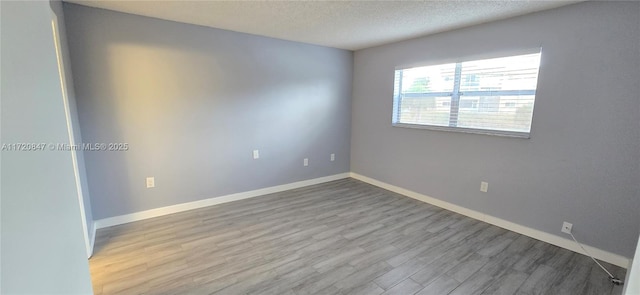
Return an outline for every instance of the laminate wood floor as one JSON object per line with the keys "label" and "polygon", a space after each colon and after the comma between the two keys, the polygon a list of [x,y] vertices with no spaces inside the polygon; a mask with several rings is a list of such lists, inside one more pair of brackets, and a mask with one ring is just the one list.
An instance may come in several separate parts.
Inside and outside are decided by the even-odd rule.
{"label": "laminate wood floor", "polygon": [[[351,179],[345,179],[327,183],[102,229],[97,234],[94,255],[89,261],[95,294],[403,294],[620,294],[622,289],[609,283],[606,274],[585,256]],[[625,269],[602,263],[620,277],[624,279]]]}

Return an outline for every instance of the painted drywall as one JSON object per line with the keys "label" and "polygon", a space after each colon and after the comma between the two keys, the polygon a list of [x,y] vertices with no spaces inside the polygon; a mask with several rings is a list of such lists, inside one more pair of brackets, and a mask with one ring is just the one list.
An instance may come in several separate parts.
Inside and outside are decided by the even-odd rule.
{"label": "painted drywall", "polygon": [[[71,153],[67,151],[52,151],[46,148],[42,151],[2,151],[1,221],[2,249],[0,266],[2,269],[0,294],[92,294],[92,289],[82,230],[82,226]],[[69,143],[69,137],[53,36],[52,21],[54,15],[47,1],[31,2],[1,1],[0,35],[2,39],[1,50],[1,122],[2,144],[23,143]]]}
{"label": "painted drywall", "polygon": [[[586,2],[552,10],[355,52],[352,116],[351,168],[353,172],[509,221],[546,232],[558,235],[563,221],[572,222],[574,235],[586,244],[632,258],[640,224],[640,127],[640,23],[638,2]],[[541,46],[543,50],[531,135],[531,139],[522,139],[395,127],[391,127],[394,68],[400,66],[491,55]],[[489,193],[479,192],[481,180],[489,183]]]}
{"label": "painted drywall", "polygon": [[[56,16],[57,24],[56,33],[58,37],[59,53],[61,57],[60,61],[63,66],[62,71],[65,83],[64,87],[67,94],[69,116],[71,120],[70,125],[73,133],[74,145],[83,144],[77,112],[77,108],[73,80],[70,63],[70,59],[66,34],[66,28],[62,0],[51,1],[51,7]],[[85,167],[84,154],[82,151],[73,151],[76,161],[77,179],[80,187],[85,223],[86,234],[89,240],[93,240],[94,226],[94,221],[92,216],[92,212]],[[90,244],[88,240],[89,247],[88,252],[91,253]]]}
{"label": "painted drywall", "polygon": [[[349,171],[351,96],[353,56],[352,52],[161,20],[69,4],[65,4],[64,8],[80,124],[84,143],[127,143],[128,151],[85,152],[85,161],[94,219],[98,219],[321,177]],[[155,188],[145,188],[145,177],[155,176]],[[260,157],[257,161],[251,157],[254,149],[260,150]],[[303,167],[303,158],[309,158],[309,167]],[[335,153],[336,161],[330,162],[330,153]]]}

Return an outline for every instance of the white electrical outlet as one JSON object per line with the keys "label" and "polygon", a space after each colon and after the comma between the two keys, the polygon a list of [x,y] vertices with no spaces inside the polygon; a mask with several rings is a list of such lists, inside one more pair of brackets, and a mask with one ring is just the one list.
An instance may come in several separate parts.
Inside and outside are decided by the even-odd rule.
{"label": "white electrical outlet", "polygon": [[488,192],[488,182],[483,182],[485,181],[481,182],[480,189],[481,192]]}
{"label": "white electrical outlet", "polygon": [[259,159],[259,150],[253,150],[253,159]]}
{"label": "white electrical outlet", "polygon": [[147,177],[146,180],[146,188],[151,188],[155,187],[155,178],[153,177]]}
{"label": "white electrical outlet", "polygon": [[335,154],[331,153],[333,154],[330,154],[330,161],[335,161]]}
{"label": "white electrical outlet", "polygon": [[309,165],[309,161],[308,158],[304,158],[303,162],[303,166],[308,166]]}
{"label": "white electrical outlet", "polygon": [[571,234],[572,228],[572,224],[568,222],[563,222],[562,229],[560,230],[564,233]]}

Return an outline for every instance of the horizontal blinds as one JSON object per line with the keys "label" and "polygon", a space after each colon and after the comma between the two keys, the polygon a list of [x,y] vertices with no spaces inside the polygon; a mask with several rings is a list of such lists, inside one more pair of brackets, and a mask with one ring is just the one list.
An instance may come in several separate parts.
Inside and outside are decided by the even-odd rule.
{"label": "horizontal blinds", "polygon": [[447,97],[419,97],[403,98],[403,99],[400,105],[400,115],[399,113],[400,123],[441,126],[449,126],[450,114],[451,96]]}
{"label": "horizontal blinds", "polygon": [[[394,117],[394,123],[431,126],[451,126],[459,128],[489,130],[522,133],[530,133],[540,60],[540,53],[522,55],[465,62],[459,63],[461,70],[457,78],[455,71],[456,63],[399,70],[396,70],[394,90],[394,105],[397,113]],[[456,78],[460,79],[460,86],[454,84]],[[451,114],[457,114],[453,119]]]}
{"label": "horizontal blinds", "polygon": [[527,96],[481,96],[477,97],[463,96],[460,97],[460,106],[458,114],[458,118],[457,127],[496,130],[522,132],[530,132],[533,111],[534,97],[532,94]]}
{"label": "horizontal blinds", "polygon": [[402,74],[402,94],[413,93],[429,93],[440,92],[451,93],[453,90],[453,82],[455,70],[455,64],[442,64],[444,65],[439,65],[415,68],[396,71]]}
{"label": "horizontal blinds", "polygon": [[462,63],[462,70],[460,88],[460,92],[473,91],[493,91],[516,90],[535,90],[537,82],[538,70],[540,62],[540,53],[526,55],[465,62]]}

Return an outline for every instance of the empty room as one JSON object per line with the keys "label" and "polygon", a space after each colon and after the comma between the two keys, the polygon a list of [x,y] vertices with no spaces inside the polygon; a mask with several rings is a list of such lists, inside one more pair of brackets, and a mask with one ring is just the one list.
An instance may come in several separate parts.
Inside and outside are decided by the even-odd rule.
{"label": "empty room", "polygon": [[459,294],[640,294],[640,1],[53,1],[0,1],[1,94],[0,294]]}

